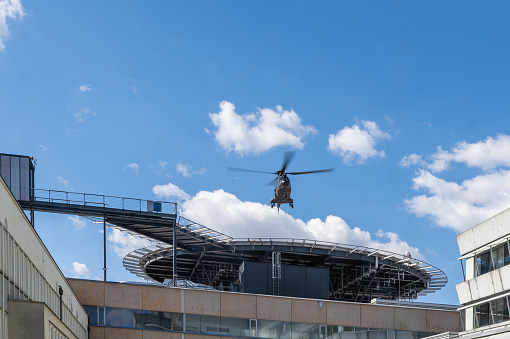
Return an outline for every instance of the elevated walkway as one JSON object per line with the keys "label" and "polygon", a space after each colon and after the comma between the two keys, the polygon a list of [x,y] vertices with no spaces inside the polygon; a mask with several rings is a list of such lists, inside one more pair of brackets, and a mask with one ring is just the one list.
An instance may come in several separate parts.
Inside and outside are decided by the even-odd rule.
{"label": "elevated walkway", "polygon": [[179,248],[193,252],[196,248],[205,249],[224,249],[231,238],[221,233],[181,217],[177,221],[177,204],[172,202],[157,201],[104,195],[41,189],[34,189],[32,201],[18,200],[23,209],[44,212],[78,215],[97,222],[105,222],[108,226],[125,230],[136,233],[166,244],[173,244],[173,226],[176,225],[176,242]]}

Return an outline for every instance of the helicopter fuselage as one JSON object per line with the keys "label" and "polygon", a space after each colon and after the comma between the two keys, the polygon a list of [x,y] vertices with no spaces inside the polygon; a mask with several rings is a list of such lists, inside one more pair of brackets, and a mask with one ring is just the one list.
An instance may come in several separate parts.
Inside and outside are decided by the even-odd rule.
{"label": "helicopter fuselage", "polygon": [[286,174],[284,173],[278,175],[276,182],[276,186],[274,192],[274,196],[271,202],[271,209],[276,205],[279,211],[280,205],[287,203],[293,208],[293,199],[290,198],[291,192],[291,184],[290,180]]}
{"label": "helicopter fuselage", "polygon": [[287,175],[298,175],[316,173],[326,172],[330,172],[334,169],[312,170],[313,171],[286,172],[287,166],[294,156],[295,152],[286,152],[284,158],[283,164],[280,170],[273,172],[269,172],[253,170],[238,168],[229,168],[229,170],[248,172],[263,173],[277,175],[274,181],[276,185],[273,198],[270,203],[271,209],[276,205],[279,211],[280,206],[283,204],[289,204],[290,207],[293,208],[293,199],[291,199],[291,182]]}

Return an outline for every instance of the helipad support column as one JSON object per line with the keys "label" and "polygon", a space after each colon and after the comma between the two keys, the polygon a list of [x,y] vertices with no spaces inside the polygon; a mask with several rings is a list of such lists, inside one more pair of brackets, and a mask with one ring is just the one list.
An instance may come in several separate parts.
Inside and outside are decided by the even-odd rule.
{"label": "helipad support column", "polygon": [[177,264],[176,260],[177,250],[176,252],[177,244],[176,225],[176,219],[175,217],[173,224],[173,228],[172,253],[172,262],[173,266],[172,271],[172,275],[173,287],[177,287],[176,286],[177,273],[176,275],[177,268]]}
{"label": "helipad support column", "polygon": [[106,216],[104,216],[103,219],[103,233],[104,251],[104,264],[103,268],[104,274],[104,280],[106,283],[107,279],[107,275],[106,277],[107,271],[107,259],[106,238]]}

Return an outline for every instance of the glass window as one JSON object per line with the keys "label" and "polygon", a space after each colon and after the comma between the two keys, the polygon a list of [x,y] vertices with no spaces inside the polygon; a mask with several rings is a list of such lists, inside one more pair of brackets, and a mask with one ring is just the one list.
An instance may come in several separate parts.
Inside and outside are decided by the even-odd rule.
{"label": "glass window", "polygon": [[27,201],[31,200],[28,198],[30,197],[29,192],[30,189],[29,184],[29,163],[30,159],[28,158],[20,158],[20,200]]}
{"label": "glass window", "polygon": [[482,327],[487,326],[490,324],[489,317],[490,317],[489,310],[489,303],[481,305],[475,307],[475,314],[476,320],[475,318],[475,323],[477,327]]}
{"label": "glass window", "polygon": [[[221,329],[224,331],[229,333],[229,336],[240,337],[251,337],[249,336],[255,337],[256,335],[255,331],[250,332],[250,319],[237,318],[225,317],[221,317]],[[257,325],[252,322],[252,326],[254,327]],[[255,330],[255,328],[252,329]]]}
{"label": "glass window", "polygon": [[501,298],[503,299],[496,300],[491,302],[492,314],[491,320],[490,318],[491,323],[499,323],[501,322],[510,320],[508,306],[506,298]]}
{"label": "glass window", "polygon": [[0,156],[0,174],[3,178],[8,187],[10,188],[11,175],[10,164],[10,157],[8,156],[4,155]]}
{"label": "glass window", "polygon": [[228,326],[224,327],[221,324],[221,317],[215,316],[202,315],[190,314],[186,314],[186,327],[185,331],[190,333],[213,334],[223,335],[230,336],[230,329]]}
{"label": "glass window", "polygon": [[105,307],[98,307],[98,324],[101,325],[105,325]]}
{"label": "glass window", "polygon": [[296,323],[292,323],[291,330],[292,335],[292,339],[319,339],[319,326],[318,324]]}
{"label": "glass window", "polygon": [[266,320],[257,320],[258,336],[260,338],[272,338],[291,339],[291,329],[292,327],[290,322],[286,322]]}
{"label": "glass window", "polygon": [[164,330],[183,331],[182,325],[183,323],[182,318],[182,314],[166,312],[152,311],[142,311],[134,311],[134,315],[136,319],[143,316],[143,323],[139,326],[135,326],[138,328],[140,327],[146,329]]}
{"label": "glass window", "polygon": [[89,318],[89,324],[92,325],[97,325],[99,324],[98,319],[98,307],[96,306],[84,306],[85,309],[88,314]]}
{"label": "glass window", "polygon": [[116,327],[131,328],[135,328],[135,320],[133,310],[129,309],[111,308],[105,308],[106,324],[108,326]]}
{"label": "glass window", "polygon": [[487,251],[480,254],[476,256],[477,262],[477,275],[481,275],[486,273],[490,271],[491,262],[490,257],[490,251]]}
{"label": "glass window", "polygon": [[20,161],[19,157],[11,157],[11,186],[10,188],[16,200],[20,200]]}

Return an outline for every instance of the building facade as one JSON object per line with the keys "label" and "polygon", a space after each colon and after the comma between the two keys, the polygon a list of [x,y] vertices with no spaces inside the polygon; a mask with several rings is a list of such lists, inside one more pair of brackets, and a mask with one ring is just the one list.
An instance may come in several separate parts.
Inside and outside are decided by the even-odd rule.
{"label": "building facade", "polygon": [[428,308],[419,303],[411,303],[384,305],[298,298],[205,290],[138,284],[116,283],[74,279],[68,279],[90,317],[90,338],[144,338],[177,338],[192,339],[249,337],[254,338],[324,339],[328,338],[343,339],[417,339],[448,331],[459,331],[461,327],[459,312],[455,309],[441,309],[440,305]]}
{"label": "building facade", "polygon": [[[88,316],[72,289],[34,229],[4,180],[0,176],[0,290],[2,296],[0,300],[0,339],[7,338],[88,338]],[[6,171],[5,162],[2,162],[2,171]]]}
{"label": "building facade", "polygon": [[460,309],[465,311],[465,330],[459,336],[476,338],[480,337],[489,338],[510,338],[510,299],[510,212],[510,208],[471,228],[457,236],[457,240],[463,263],[465,281],[456,286],[460,303],[464,306]]}

